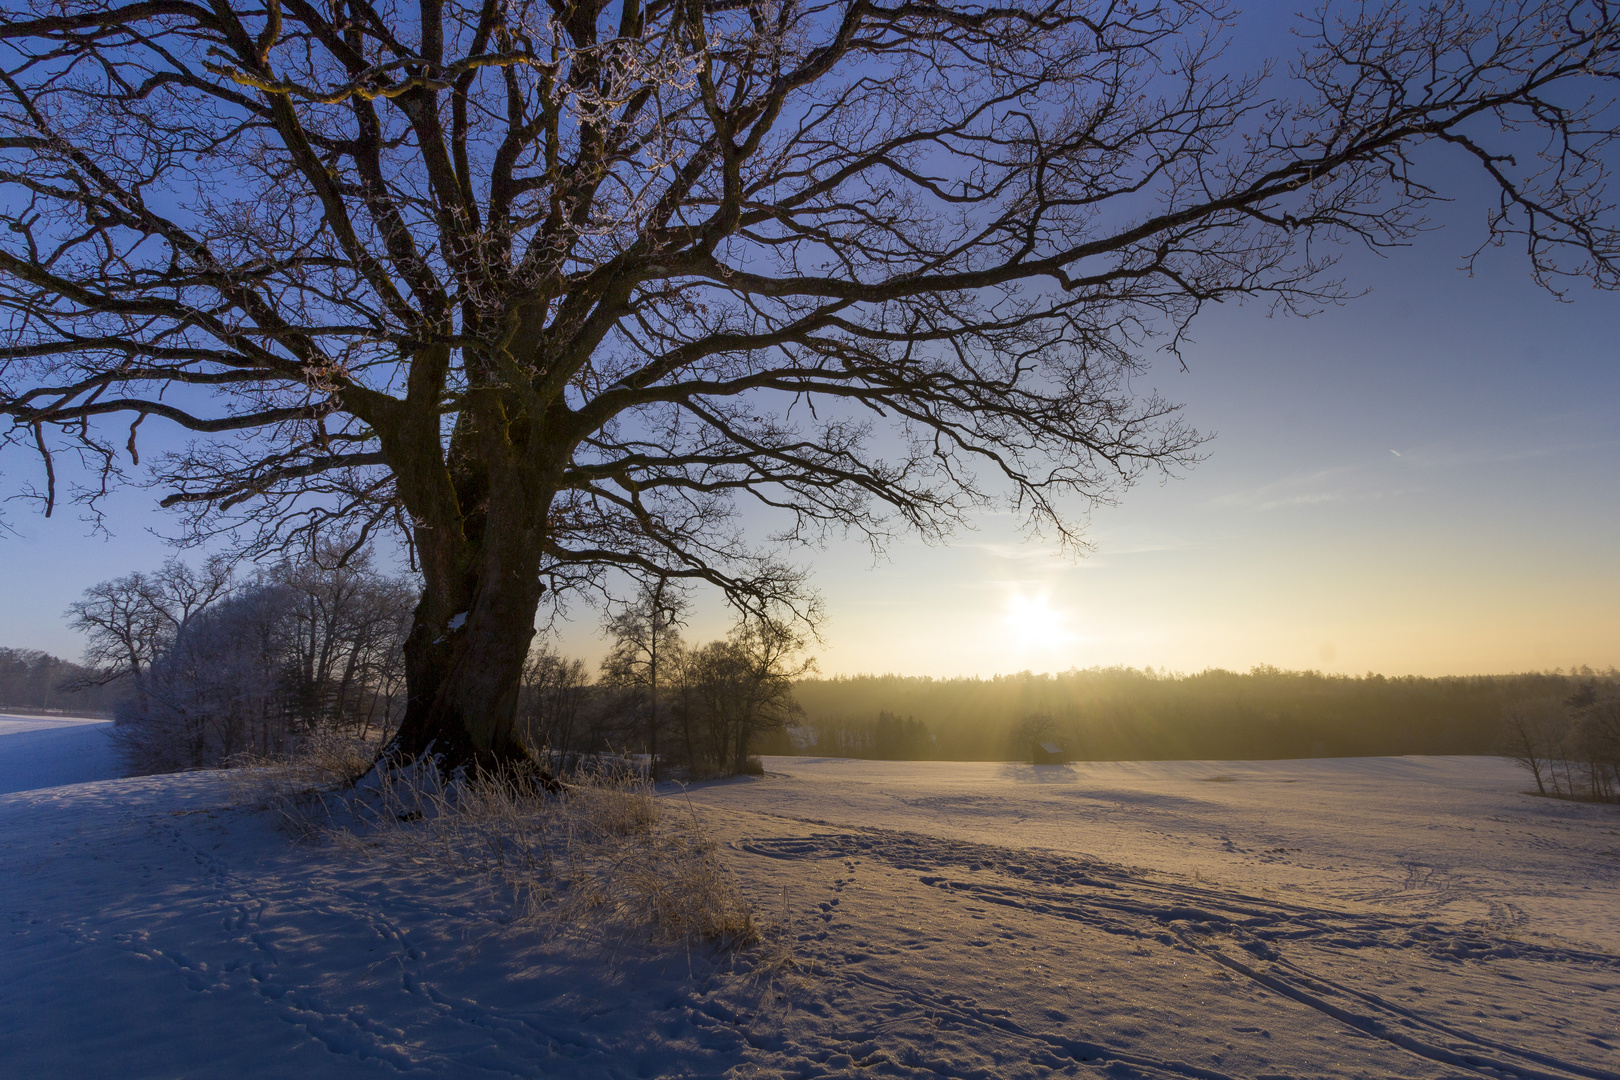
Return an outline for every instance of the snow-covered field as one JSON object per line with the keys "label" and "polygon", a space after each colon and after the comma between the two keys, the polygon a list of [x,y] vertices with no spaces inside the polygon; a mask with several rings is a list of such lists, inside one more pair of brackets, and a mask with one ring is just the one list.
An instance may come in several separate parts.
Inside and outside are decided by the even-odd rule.
{"label": "snow-covered field", "polygon": [[1038,766],[1016,763],[867,762],[836,759],[767,759],[777,782],[720,789],[703,795],[704,802],[764,812],[1019,848],[1043,849],[1157,876],[1348,910],[1370,909],[1504,931],[1535,940],[1558,940],[1620,953],[1620,808],[1527,797],[1530,775],[1504,759],[1468,756],[1222,762],[1128,762]]}
{"label": "snow-covered field", "polygon": [[108,738],[112,725],[109,721],[62,717],[37,717],[0,714],[0,794],[110,778],[118,775],[118,768]]}
{"label": "snow-covered field", "polygon": [[[233,808],[230,782],[216,774],[105,781],[0,794],[0,1077],[861,1076],[1354,1077],[1517,1077],[1620,1080],[1620,810],[1530,799],[1516,770],[1485,758],[1142,763],[1071,766],[859,762],[775,758],[766,778],[670,792],[714,830],[777,946],[741,960],[620,945],[608,952],[497,925],[459,883],[294,844],[262,817]],[[24,733],[0,734],[0,778],[27,773]]]}

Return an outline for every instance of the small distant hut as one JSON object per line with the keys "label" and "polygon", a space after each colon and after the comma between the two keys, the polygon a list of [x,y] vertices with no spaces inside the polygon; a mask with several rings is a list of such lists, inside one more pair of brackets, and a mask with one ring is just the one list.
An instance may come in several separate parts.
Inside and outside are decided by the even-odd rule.
{"label": "small distant hut", "polygon": [[1065,764],[1069,760],[1065,747],[1060,742],[1048,741],[1036,741],[1032,747],[1031,760],[1033,764]]}

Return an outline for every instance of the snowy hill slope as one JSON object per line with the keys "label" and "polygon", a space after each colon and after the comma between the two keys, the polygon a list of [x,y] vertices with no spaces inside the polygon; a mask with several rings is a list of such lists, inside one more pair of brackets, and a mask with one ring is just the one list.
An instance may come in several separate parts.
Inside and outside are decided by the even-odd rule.
{"label": "snowy hill slope", "polygon": [[[262,816],[231,808],[232,786],[217,773],[119,780],[0,795],[0,1018],[0,1074],[7,1077],[720,1076],[1172,1077],[1203,1080],[1292,1076],[1619,1078],[1620,962],[1589,933],[1547,933],[1426,901],[1353,897],[1328,872],[1273,887],[1223,881],[1207,858],[1197,878],[1169,864],[1136,869],[1082,852],[1074,817],[1033,796],[1022,820],[959,811],[968,795],[1010,801],[990,780],[892,763],[889,776],[857,778],[841,764],[773,759],[770,778],[670,793],[704,817],[776,940],[778,949],[736,959],[622,943],[611,952],[500,925],[489,899],[463,882],[290,841]],[[1535,853],[1556,842],[1571,852],[1567,876],[1613,898],[1617,876],[1594,853],[1620,821],[1607,807],[1555,828],[1512,785],[1495,794],[1445,760],[1433,765],[1427,794],[1478,785],[1477,806],[1519,815],[1495,842]],[[1384,765],[1344,764],[1363,778],[1287,813],[1292,865],[1342,858],[1356,797]],[[1140,801],[1114,800],[1112,843],[1127,844],[1133,826],[1168,851],[1182,826],[1158,812],[1184,782],[1227,793],[1241,786],[1156,775],[1150,771],[1110,787]],[[1385,843],[1415,843],[1439,818],[1393,813],[1375,823],[1367,866]],[[1383,798],[1411,786],[1395,767]],[[1221,810],[1183,806],[1188,822]],[[1104,788],[1076,771],[1086,792]],[[1236,849],[1253,839],[1227,832]]]}

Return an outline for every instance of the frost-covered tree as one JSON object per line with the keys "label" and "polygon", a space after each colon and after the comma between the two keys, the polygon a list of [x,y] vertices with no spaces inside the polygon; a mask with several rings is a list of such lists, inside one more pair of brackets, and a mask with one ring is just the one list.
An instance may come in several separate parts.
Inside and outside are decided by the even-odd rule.
{"label": "frost-covered tree", "polygon": [[1471,161],[1498,192],[1484,240],[1514,239],[1549,286],[1579,275],[1613,286],[1615,236],[1604,186],[1620,51],[1620,10],[1596,0],[1349,4],[1302,23],[1301,53],[1284,71],[1249,77],[1222,66],[1226,11],[1195,1],[885,2],[881,0],[17,0],[0,23],[0,400],[9,443],[39,457],[38,501],[54,510],[62,455],[87,463],[91,503],[137,460],[142,423],[164,421],[196,436],[148,474],[201,533],[233,528],[262,551],[330,526],[364,536],[391,526],[411,542],[423,584],[406,650],[408,703],[396,750],[492,760],[523,752],[512,730],[520,680],[541,599],[631,575],[709,580],[756,614],[790,595],[779,552],[752,544],[731,515],[739,496],[771,510],[770,536],[786,545],[837,527],[883,542],[896,523],[934,537],[992,497],[1069,538],[1075,505],[1109,497],[1149,468],[1187,462],[1198,440],[1165,402],[1132,389],[1148,337],[1174,342],[1204,304],[1248,296],[1310,306],[1337,294],[1322,275],[1333,242],[1392,244],[1408,238],[1437,192],[1416,171],[1429,151]]}
{"label": "frost-covered tree", "polygon": [[[114,740],[131,772],[144,773],[224,765],[241,755],[279,754],[295,739],[316,732],[332,732],[364,739],[390,731],[397,720],[402,678],[401,645],[408,630],[414,595],[404,582],[378,573],[362,554],[337,563],[330,548],[299,560],[283,559],[252,578],[222,587],[205,605],[173,619],[171,629],[156,638],[130,695],[115,708]],[[173,562],[156,574],[134,574],[87,589],[85,605],[130,594],[129,581],[197,580]],[[141,595],[162,598],[148,587]]]}
{"label": "frost-covered tree", "polygon": [[268,755],[283,751],[293,733],[285,717],[286,633],[295,598],[289,591],[272,586],[247,586],[224,599],[193,620],[154,659],[145,673],[142,692],[116,709],[112,740],[129,774],[146,774],[225,765],[243,754]]}

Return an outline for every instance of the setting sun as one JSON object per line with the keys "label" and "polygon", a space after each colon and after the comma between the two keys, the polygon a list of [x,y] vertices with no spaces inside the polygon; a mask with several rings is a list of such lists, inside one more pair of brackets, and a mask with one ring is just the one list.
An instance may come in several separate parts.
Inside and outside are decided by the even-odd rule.
{"label": "setting sun", "polygon": [[1008,632],[1007,644],[1020,662],[1047,657],[1056,650],[1075,641],[1077,636],[1068,628],[1069,617],[1067,613],[1052,606],[1050,594],[1046,592],[1030,594],[1015,589],[1007,595],[1003,623]]}

